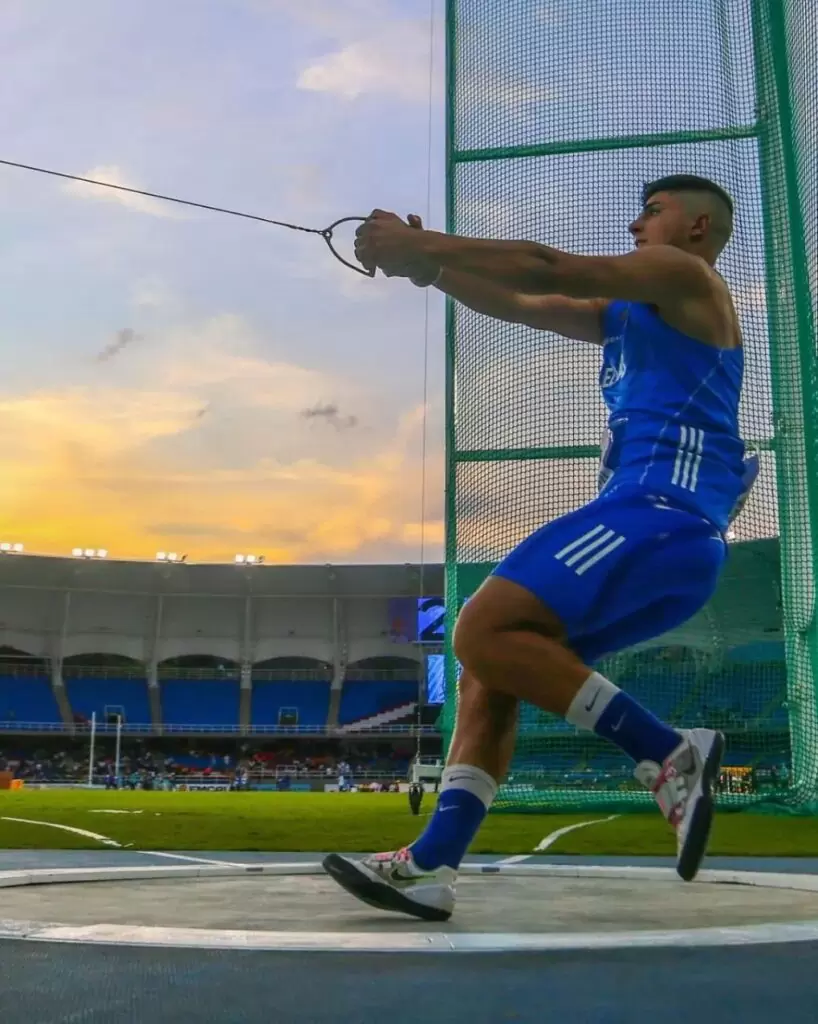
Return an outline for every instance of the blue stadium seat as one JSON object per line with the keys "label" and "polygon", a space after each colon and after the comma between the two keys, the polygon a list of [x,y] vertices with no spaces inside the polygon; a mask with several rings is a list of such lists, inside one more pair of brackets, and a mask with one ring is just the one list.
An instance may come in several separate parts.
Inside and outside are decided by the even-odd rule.
{"label": "blue stadium seat", "polygon": [[330,699],[330,685],[329,681],[304,680],[306,681],[256,681],[253,685],[251,711],[251,723],[255,726],[265,726],[278,725],[280,708],[297,709],[299,726],[326,726]]}
{"label": "blue stadium seat", "polygon": [[103,721],[107,710],[117,713],[121,707],[124,716],[124,724],[135,725],[151,725],[151,716],[147,684],[146,680],[132,679],[94,679],[68,678],[65,682],[67,695],[73,713],[82,715],[89,719],[95,711],[98,721]]}
{"label": "blue stadium seat", "polygon": [[161,694],[163,723],[169,725],[223,726],[231,727],[238,726],[240,693],[238,680],[162,680],[161,685]]}
{"label": "blue stadium seat", "polygon": [[54,697],[49,679],[44,677],[0,677],[0,723],[12,722],[16,724],[33,723],[43,723],[54,724],[62,721],[58,706]]}
{"label": "blue stadium seat", "polygon": [[223,758],[216,758],[215,766],[211,756],[207,755],[177,754],[172,756],[174,764],[181,767],[203,771],[208,768],[212,768],[217,772],[223,771],[225,767]]}
{"label": "blue stadium seat", "polygon": [[352,680],[344,683],[339,712],[339,724],[348,724],[368,718],[404,705],[417,702],[418,698],[418,681],[401,681],[379,682]]}

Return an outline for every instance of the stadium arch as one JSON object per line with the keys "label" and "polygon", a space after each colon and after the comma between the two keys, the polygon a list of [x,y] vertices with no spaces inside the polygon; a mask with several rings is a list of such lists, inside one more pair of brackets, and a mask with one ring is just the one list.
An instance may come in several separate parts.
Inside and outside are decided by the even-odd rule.
{"label": "stadium arch", "polygon": [[67,635],[63,638],[61,656],[62,664],[80,664],[83,658],[92,659],[83,663],[89,665],[104,664],[99,659],[113,659],[122,658],[129,662],[144,664],[145,658],[145,637],[138,635],[129,635],[123,632],[116,632],[109,635],[95,634],[91,640],[81,634]]}
{"label": "stadium arch", "polygon": [[420,657],[397,656],[393,655],[374,655],[349,662],[346,667],[346,676],[348,680],[372,678],[377,678],[376,673],[389,673],[391,678],[398,678],[398,673],[404,673],[399,677],[408,680],[416,679],[422,666],[422,661]]}
{"label": "stadium arch", "polygon": [[226,679],[237,678],[240,672],[240,662],[234,658],[224,657],[217,654],[201,652],[189,652],[161,659],[157,665],[159,679],[183,675],[187,678],[196,678],[196,673],[202,673],[201,678],[222,678]]}
{"label": "stadium arch", "polygon": [[297,656],[291,655],[267,658],[253,663],[252,670],[254,677],[264,678],[268,673],[273,673],[280,678],[307,678],[307,673],[311,678],[332,679],[333,665],[331,661],[309,656]]}

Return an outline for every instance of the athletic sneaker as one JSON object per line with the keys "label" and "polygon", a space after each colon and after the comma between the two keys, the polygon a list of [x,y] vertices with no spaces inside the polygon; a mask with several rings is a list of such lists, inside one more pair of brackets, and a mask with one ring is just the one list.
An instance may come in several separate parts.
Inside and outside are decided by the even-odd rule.
{"label": "athletic sneaker", "polygon": [[323,862],[324,869],[338,884],[360,900],[378,909],[408,914],[429,921],[447,921],[454,910],[456,871],[445,866],[432,871],[424,871],[417,866],[409,849],[405,848],[400,851],[376,854],[361,860],[355,860],[335,854],[328,855]]}
{"label": "athletic sneaker", "polygon": [[682,742],[661,765],[651,761],[639,762],[633,774],[641,783],[652,791],[663,814],[677,832],[677,872],[684,881],[692,881],[698,872],[706,852],[714,811],[713,787],[718,778],[724,749],[724,735],[708,729],[681,730]]}

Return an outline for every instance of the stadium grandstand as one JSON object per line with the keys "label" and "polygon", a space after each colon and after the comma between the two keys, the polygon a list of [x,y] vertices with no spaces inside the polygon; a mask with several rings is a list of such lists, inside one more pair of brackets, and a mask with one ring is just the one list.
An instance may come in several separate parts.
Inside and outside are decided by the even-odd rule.
{"label": "stadium grandstand", "polygon": [[442,597],[420,598],[421,579],[434,596],[443,593],[442,566],[399,565],[290,566],[148,562],[14,555],[0,559],[0,761],[30,784],[90,780],[109,785],[116,766],[118,784],[154,785],[195,779],[198,784],[225,784],[237,774],[257,784],[326,788],[344,769],[356,782],[405,780],[414,757],[440,758],[439,704],[427,701],[427,659],[441,661],[442,637],[423,625],[442,621]]}
{"label": "stadium grandstand", "polygon": [[[0,765],[32,785],[90,781],[100,785],[229,785],[242,778],[246,785],[327,789],[345,774],[357,784],[405,781],[414,758],[438,762],[446,745],[438,727],[443,701],[443,566],[391,565],[297,566],[153,563],[14,555],[0,558]],[[617,659],[607,671],[675,725],[692,726],[706,720],[728,732],[732,748],[722,787],[732,793],[770,791],[787,786],[789,755],[786,676],[774,539],[739,548],[717,596],[697,622]],[[544,789],[614,791],[630,783],[630,770],[620,755],[536,709],[524,707],[520,731],[529,741],[516,757],[508,783]],[[731,607],[746,606],[752,589],[753,628],[728,622]],[[726,639],[722,650],[700,642],[714,631]]]}

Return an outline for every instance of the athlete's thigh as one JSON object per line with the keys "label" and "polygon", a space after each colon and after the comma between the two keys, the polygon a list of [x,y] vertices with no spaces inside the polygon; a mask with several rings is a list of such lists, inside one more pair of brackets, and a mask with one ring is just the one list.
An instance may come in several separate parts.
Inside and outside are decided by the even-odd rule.
{"label": "athlete's thigh", "polygon": [[494,573],[527,588],[558,617],[572,646],[581,639],[620,624],[652,607],[683,609],[700,607],[712,593],[724,559],[724,544],[717,530],[699,517],[639,494],[598,500],[541,528],[514,550],[496,569]]}
{"label": "athlete's thigh", "polygon": [[726,554],[724,541],[705,524],[702,530],[692,523],[690,529],[678,529],[645,544],[640,555],[625,573],[612,575],[600,595],[599,602],[590,615],[589,628],[569,638],[572,647],[589,665],[602,657],[664,634],[688,621],[705,605],[715,591]]}
{"label": "athlete's thigh", "polygon": [[571,648],[586,665],[592,666],[603,657],[632,647],[661,635],[683,624],[699,611],[705,601],[700,593],[691,593],[675,595],[652,601],[647,607],[641,608],[597,630],[571,638]]}

